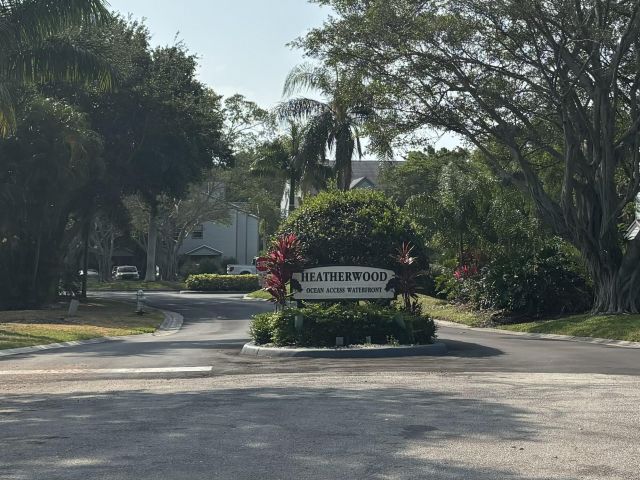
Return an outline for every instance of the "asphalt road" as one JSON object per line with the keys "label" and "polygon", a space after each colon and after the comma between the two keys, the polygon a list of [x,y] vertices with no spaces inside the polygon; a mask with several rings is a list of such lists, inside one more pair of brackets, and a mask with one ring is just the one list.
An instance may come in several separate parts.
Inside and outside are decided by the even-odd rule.
{"label": "asphalt road", "polygon": [[148,294],[153,304],[185,315],[184,329],[172,336],[137,336],[118,341],[0,359],[0,480],[169,479],[337,479],[555,479],[640,479],[640,350],[521,337],[443,327],[439,334],[451,352],[445,357],[345,360],[313,359],[263,359],[238,355],[247,337],[248,316],[271,308],[267,303],[245,301],[234,295],[206,295]]}
{"label": "asphalt road", "polygon": [[[446,357],[412,357],[396,359],[261,359],[239,356],[239,351],[248,338],[249,317],[254,313],[271,310],[271,305],[265,302],[243,300],[241,295],[225,295],[151,293],[147,295],[150,304],[182,314],[186,320],[179,333],[164,337],[145,335],[107,343],[82,346],[0,359],[0,371],[62,369],[105,369],[210,366],[212,374],[229,374],[289,372],[343,371],[354,372],[436,371],[457,372],[509,372],[584,373],[640,375],[640,350],[555,340],[546,340],[489,332],[443,327],[438,332],[439,339],[448,345],[449,353]],[[113,294],[118,297],[131,298],[133,294]]]}

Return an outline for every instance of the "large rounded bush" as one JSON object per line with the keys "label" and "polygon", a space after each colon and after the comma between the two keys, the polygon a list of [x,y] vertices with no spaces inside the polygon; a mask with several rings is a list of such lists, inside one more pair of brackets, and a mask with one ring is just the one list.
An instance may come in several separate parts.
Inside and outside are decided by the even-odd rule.
{"label": "large rounded bush", "polygon": [[346,192],[328,191],[309,199],[281,225],[279,233],[295,233],[302,245],[306,267],[336,265],[355,265],[395,269],[397,265],[394,258],[403,242],[411,242],[414,246],[413,255],[418,258],[419,266],[424,269],[427,265],[426,253],[422,241],[413,227],[409,218],[384,195],[380,192],[359,189]]}

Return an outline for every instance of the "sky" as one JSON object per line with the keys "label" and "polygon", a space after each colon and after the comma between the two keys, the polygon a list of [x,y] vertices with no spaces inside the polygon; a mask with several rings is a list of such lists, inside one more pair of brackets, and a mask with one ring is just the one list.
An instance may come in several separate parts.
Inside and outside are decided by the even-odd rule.
{"label": "sky", "polygon": [[200,65],[199,76],[202,81],[224,96],[240,93],[265,108],[273,107],[280,100],[284,79],[292,67],[304,61],[302,52],[291,49],[285,45],[315,26],[320,26],[329,13],[328,9],[299,0],[108,0],[112,9],[126,15],[131,13],[135,19],[145,18],[155,46],[173,44],[176,38],[181,39],[191,52],[199,56]]}
{"label": "sky", "polygon": [[[286,45],[312,28],[320,26],[330,13],[329,9],[300,0],[108,0],[111,9],[139,20],[143,18],[152,35],[152,45],[173,45],[177,39],[183,42],[191,52],[199,56],[199,79],[225,97],[239,93],[265,108],[273,108],[281,99],[282,86],[287,75],[292,68],[305,60],[301,51],[292,49]],[[460,144],[453,136],[446,135],[434,146],[450,148]]]}

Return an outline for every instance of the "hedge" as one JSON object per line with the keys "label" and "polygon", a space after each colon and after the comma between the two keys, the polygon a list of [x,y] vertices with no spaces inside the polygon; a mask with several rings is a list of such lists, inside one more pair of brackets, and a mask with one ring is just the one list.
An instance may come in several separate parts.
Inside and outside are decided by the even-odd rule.
{"label": "hedge", "polygon": [[258,275],[230,275],[208,274],[200,274],[196,275],[190,275],[185,282],[187,290],[202,291],[224,291],[251,292],[259,288],[258,279]]}
{"label": "hedge", "polygon": [[[272,344],[278,346],[334,347],[336,337],[344,337],[345,345],[364,344],[368,335],[373,344],[384,344],[397,342],[405,345],[434,343],[436,327],[432,319],[426,316],[411,315],[395,308],[370,304],[359,304],[350,303],[333,305],[311,304],[300,309],[291,308],[276,312],[255,315],[250,326],[250,335],[255,344]],[[303,327],[299,333],[295,327],[295,315],[303,315]]]}

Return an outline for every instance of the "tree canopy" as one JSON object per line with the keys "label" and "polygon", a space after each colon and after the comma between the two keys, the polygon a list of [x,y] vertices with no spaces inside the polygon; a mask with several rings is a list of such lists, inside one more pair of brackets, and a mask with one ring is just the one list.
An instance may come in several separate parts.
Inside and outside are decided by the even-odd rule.
{"label": "tree canopy", "polygon": [[84,48],[73,41],[69,32],[79,28],[100,24],[112,17],[102,0],[0,0],[0,79],[0,136],[5,136],[15,129],[16,123],[14,99],[16,89],[27,84],[36,83],[40,84],[52,81],[97,81],[102,88],[110,88],[113,79],[110,65],[102,59],[96,51]]}
{"label": "tree canopy", "polygon": [[[640,238],[625,243],[618,226],[625,207],[636,198],[640,185],[639,110],[640,68],[640,2],[621,0],[576,2],[572,1],[464,0],[449,1],[319,0],[335,9],[336,16],[298,42],[309,54],[365,77],[373,104],[383,117],[378,134],[392,136],[413,133],[430,126],[458,133],[484,154],[485,161],[495,174],[530,196],[540,216],[555,232],[575,245],[585,258],[596,287],[596,310],[609,312],[636,311],[640,308],[640,288],[637,265],[640,260]],[[547,172],[557,170],[561,188],[548,181]]]}

